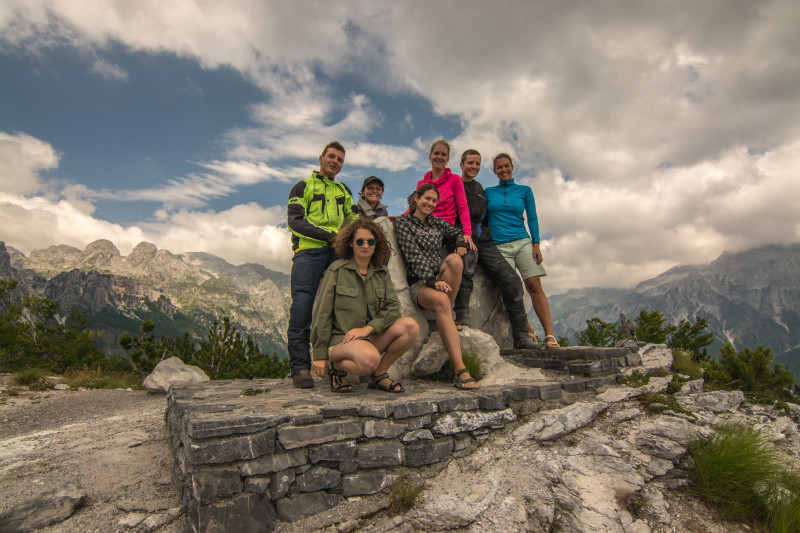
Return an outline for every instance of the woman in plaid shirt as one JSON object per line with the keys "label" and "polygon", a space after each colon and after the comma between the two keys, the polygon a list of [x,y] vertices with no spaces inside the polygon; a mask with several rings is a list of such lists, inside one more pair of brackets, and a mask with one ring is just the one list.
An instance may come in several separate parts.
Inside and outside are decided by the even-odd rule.
{"label": "woman in plaid shirt", "polygon": [[[461,282],[463,263],[460,257],[466,253],[467,247],[461,230],[441,219],[432,215],[439,197],[438,189],[432,183],[425,183],[418,187],[414,195],[410,211],[395,221],[395,235],[406,266],[411,297],[420,307],[436,312],[436,324],[444,346],[456,372],[455,386],[460,389],[477,389],[478,385],[475,379],[470,375],[463,362],[458,334],[452,315],[452,307]],[[445,241],[456,245],[457,252],[450,254],[443,260],[438,253]]]}

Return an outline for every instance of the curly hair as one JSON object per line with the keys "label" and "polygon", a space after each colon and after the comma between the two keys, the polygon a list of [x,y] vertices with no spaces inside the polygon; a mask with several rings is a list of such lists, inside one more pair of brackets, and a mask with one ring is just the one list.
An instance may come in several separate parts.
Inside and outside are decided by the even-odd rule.
{"label": "curly hair", "polygon": [[333,245],[333,249],[340,258],[349,259],[354,256],[352,245],[356,231],[360,229],[365,229],[372,233],[376,241],[375,249],[370,261],[374,268],[378,268],[387,263],[390,257],[392,249],[390,244],[385,234],[379,225],[370,219],[362,217],[343,227],[339,232]]}

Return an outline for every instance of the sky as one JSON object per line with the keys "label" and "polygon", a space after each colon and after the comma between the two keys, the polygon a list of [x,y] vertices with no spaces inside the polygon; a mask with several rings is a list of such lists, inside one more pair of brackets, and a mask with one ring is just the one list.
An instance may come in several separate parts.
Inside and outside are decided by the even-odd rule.
{"label": "sky", "polygon": [[81,248],[98,239],[109,239],[126,255],[143,240],[174,253],[210,252],[234,264],[253,262],[288,273],[292,255],[285,208],[291,186],[317,169],[322,146],[336,138],[348,150],[340,178],[356,195],[365,176],[381,176],[390,215],[404,212],[406,197],[429,168],[428,148],[435,139],[446,138],[452,145],[450,167],[458,174],[461,151],[472,147],[484,154],[480,182],[495,186],[490,157],[502,151],[515,156],[515,181],[532,187],[536,200],[549,295],[581,287],[629,287],[678,265],[708,263],[725,251],[738,252],[763,245],[800,243],[800,5],[794,0],[587,1],[429,0],[357,1],[177,0],[0,0],[0,240],[24,253],[62,243]]}

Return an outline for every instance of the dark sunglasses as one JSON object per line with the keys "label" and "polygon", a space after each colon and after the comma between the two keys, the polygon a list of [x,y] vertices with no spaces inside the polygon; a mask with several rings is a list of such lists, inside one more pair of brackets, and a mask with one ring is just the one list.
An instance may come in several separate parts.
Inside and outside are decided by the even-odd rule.
{"label": "dark sunglasses", "polygon": [[377,241],[373,238],[371,238],[367,240],[360,238],[355,240],[356,247],[357,246],[362,246],[366,242],[370,247],[374,247],[375,246]]}

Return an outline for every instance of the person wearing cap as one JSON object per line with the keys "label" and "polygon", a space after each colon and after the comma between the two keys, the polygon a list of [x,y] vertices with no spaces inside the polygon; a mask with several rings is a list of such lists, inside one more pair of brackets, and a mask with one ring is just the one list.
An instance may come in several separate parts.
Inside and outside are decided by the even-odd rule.
{"label": "person wearing cap", "polygon": [[388,208],[385,204],[381,203],[382,196],[384,189],[384,184],[382,180],[375,176],[369,176],[363,181],[359,199],[355,207],[359,214],[373,219],[379,217],[388,216]]}

